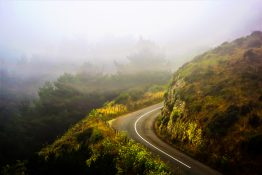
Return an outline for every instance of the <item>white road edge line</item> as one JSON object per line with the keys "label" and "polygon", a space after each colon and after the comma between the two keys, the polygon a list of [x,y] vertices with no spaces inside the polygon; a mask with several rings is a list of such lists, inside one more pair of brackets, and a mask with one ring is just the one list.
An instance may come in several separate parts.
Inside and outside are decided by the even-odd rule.
{"label": "white road edge line", "polygon": [[169,154],[155,146],[155,145],[152,144],[141,136],[138,132],[137,129],[137,124],[140,119],[153,112],[154,111],[158,110],[159,109],[163,107],[159,107],[157,108],[156,108],[148,112],[147,112],[139,117],[136,121],[134,125],[135,131],[138,136],[144,141],[148,144],[162,153],[166,155],[174,160],[187,167],[187,168],[191,168],[190,166],[175,158]]}

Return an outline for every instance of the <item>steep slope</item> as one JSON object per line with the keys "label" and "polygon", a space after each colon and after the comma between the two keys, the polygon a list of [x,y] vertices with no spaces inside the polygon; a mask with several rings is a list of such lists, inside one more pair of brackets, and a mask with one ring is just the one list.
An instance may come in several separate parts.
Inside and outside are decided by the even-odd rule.
{"label": "steep slope", "polygon": [[124,174],[156,174],[171,175],[172,173],[166,165],[158,158],[153,155],[141,145],[130,139],[124,134],[116,131],[110,127],[109,127],[107,123],[96,116],[91,116],[91,115],[79,122],[67,131],[62,137],[57,139],[54,143],[43,148],[35,157],[25,161],[18,161],[17,164],[11,166],[7,165],[2,169],[1,174],[5,175],[18,174],[35,174],[39,175],[44,174],[93,174],[105,175]]}
{"label": "steep slope", "polygon": [[158,158],[154,156],[143,146],[128,138],[124,133],[116,131],[108,125],[108,120],[145,106],[162,101],[164,92],[161,86],[155,86],[143,91],[137,91],[137,89],[130,89],[123,94],[121,94],[112,101],[105,103],[103,107],[94,109],[83,119],[71,127],[63,136],[56,139],[54,143],[43,147],[36,155],[27,160],[20,160],[13,164],[4,166],[0,171],[0,174],[6,175],[15,174],[102,174],[111,175],[116,174],[172,174],[171,170]]}
{"label": "steep slope", "polygon": [[226,174],[262,174],[262,103],[262,32],[257,31],[246,37],[241,38],[229,43],[224,43],[220,46],[197,57],[192,61],[182,66],[174,75],[173,80],[165,96],[164,107],[161,114],[156,123],[156,130],[159,135],[180,149],[220,170]]}

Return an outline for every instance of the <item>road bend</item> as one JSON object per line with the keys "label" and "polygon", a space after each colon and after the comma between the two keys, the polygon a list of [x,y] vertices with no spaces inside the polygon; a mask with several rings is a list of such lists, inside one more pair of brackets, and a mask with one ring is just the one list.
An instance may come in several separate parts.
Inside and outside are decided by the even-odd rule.
{"label": "road bend", "polygon": [[163,103],[159,103],[128,114],[117,118],[111,121],[110,122],[111,126],[117,130],[127,132],[128,136],[138,142],[150,149],[153,154],[159,155],[162,160],[177,174],[185,175],[222,175],[215,170],[192,158],[178,150],[162,140],[155,134],[154,129],[154,123],[157,117],[160,113]]}

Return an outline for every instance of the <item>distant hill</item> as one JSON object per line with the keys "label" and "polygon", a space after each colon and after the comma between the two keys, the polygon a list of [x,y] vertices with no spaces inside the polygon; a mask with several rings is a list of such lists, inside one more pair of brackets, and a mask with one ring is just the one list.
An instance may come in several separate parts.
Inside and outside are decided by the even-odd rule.
{"label": "distant hill", "polygon": [[215,49],[208,51],[184,65],[174,74],[173,79],[165,96],[165,101],[162,113],[156,124],[157,131],[159,135],[180,149],[221,171],[226,174],[262,174],[262,70],[262,32],[256,31],[250,35],[242,38],[237,39],[229,43],[225,42]]}

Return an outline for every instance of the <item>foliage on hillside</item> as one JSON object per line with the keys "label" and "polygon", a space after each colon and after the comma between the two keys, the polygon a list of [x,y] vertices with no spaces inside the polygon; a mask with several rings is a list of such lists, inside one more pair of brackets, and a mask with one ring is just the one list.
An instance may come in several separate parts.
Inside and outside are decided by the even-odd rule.
{"label": "foliage on hillside", "polygon": [[94,109],[90,112],[90,116],[95,116],[107,121],[113,118],[135,110],[137,110],[146,106],[152,105],[162,101],[163,99],[164,91],[164,87],[159,86],[155,86],[155,87],[153,92],[151,87],[145,91],[139,91],[132,89],[127,92],[123,93],[122,93],[113,100],[109,102],[106,102],[103,107],[95,109]]}
{"label": "foliage on hillside", "polygon": [[161,136],[180,149],[220,170],[226,174],[262,174],[261,166],[262,158],[262,54],[262,32],[253,32],[250,36],[244,37],[236,40],[230,43],[224,43],[220,46],[197,57],[192,61],[181,67],[174,75],[173,80],[165,96],[165,102],[162,114],[158,119],[156,126],[158,132]]}
{"label": "foliage on hillside", "polygon": [[106,103],[103,107],[96,110],[96,111],[99,115],[106,116],[117,116],[125,113],[126,111],[127,113],[127,107],[125,105],[121,104],[115,104],[113,101],[109,103]]}
{"label": "foliage on hillside", "polygon": [[[105,75],[99,74],[95,75],[79,74],[74,75],[68,74],[63,75],[53,82],[48,82],[38,90],[39,98],[34,100],[23,99],[22,101],[16,100],[9,94],[1,93],[0,108],[0,168],[6,164],[12,164],[19,160],[27,159],[32,156],[45,145],[54,141],[57,137],[62,135],[67,129],[80,120],[95,108],[99,108],[109,101],[114,101],[113,108],[104,106],[105,111],[111,110],[112,117],[126,112],[125,108],[134,110],[139,105],[149,105],[160,100],[158,93],[163,90],[163,85],[167,83],[170,73],[166,72],[141,72],[132,74],[124,74]],[[130,106],[133,101],[138,104],[134,107]],[[146,99],[144,94],[149,94]],[[105,112],[102,109],[101,113]]]}
{"label": "foliage on hillside", "polygon": [[101,119],[101,115],[97,116],[91,112],[86,118],[76,124],[64,134],[61,138],[57,139],[54,143],[43,148],[38,154],[38,156],[26,162],[19,162],[13,166],[6,166],[2,171],[3,174],[13,174],[17,173],[26,174],[104,174],[109,175],[120,174],[171,174],[169,169],[159,158],[155,157],[141,145],[136,143],[132,140],[128,139],[124,133],[120,133],[111,128],[105,121]]}

